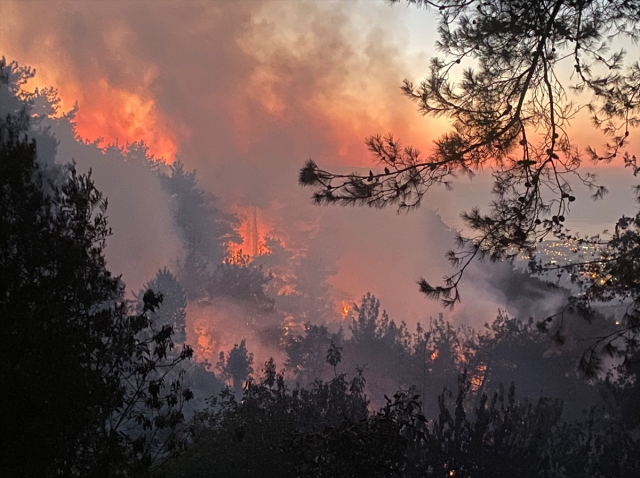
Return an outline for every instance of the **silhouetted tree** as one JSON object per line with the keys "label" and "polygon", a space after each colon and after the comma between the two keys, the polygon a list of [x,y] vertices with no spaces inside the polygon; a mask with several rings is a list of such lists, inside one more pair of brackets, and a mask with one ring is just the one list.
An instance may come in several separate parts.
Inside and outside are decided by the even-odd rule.
{"label": "silhouetted tree", "polygon": [[[289,307],[299,323],[309,322],[318,324],[334,322],[339,316],[331,293],[332,287],[327,280],[337,273],[337,267],[321,256],[309,252],[297,260],[293,269],[294,285],[294,293],[286,299]],[[284,297],[279,302],[284,302]]]}
{"label": "silhouetted tree", "polygon": [[[162,298],[150,292],[144,295],[144,302],[138,315],[130,315],[123,299],[124,285],[105,268],[103,250],[106,238],[110,234],[104,214],[106,202],[89,177],[77,175],[72,166],[60,167],[54,163],[56,139],[39,123],[43,115],[51,114],[58,104],[53,90],[25,94],[20,88],[34,72],[1,59],[0,64],[0,130],[3,195],[1,207],[2,231],[2,318],[10,339],[5,349],[10,357],[2,369],[2,380],[15,385],[14,394],[7,395],[1,404],[11,411],[3,441],[3,468],[9,475],[108,476],[133,470],[141,474],[157,453],[179,444],[175,430],[182,423],[181,408],[192,392],[182,388],[180,377],[170,383],[154,369],[168,371],[191,354],[189,348],[167,360],[166,354],[172,347],[171,328],[156,328],[147,316],[162,303]],[[35,459],[26,455],[35,443],[40,452]],[[40,155],[40,144],[45,144],[46,154]]]}
{"label": "silhouetted tree", "polygon": [[241,239],[237,232],[239,221],[235,215],[222,211],[217,204],[218,198],[198,187],[196,171],[186,171],[182,162],[178,160],[169,166],[169,173],[159,172],[164,187],[174,200],[176,207],[174,217],[183,239],[187,253],[185,259],[181,264],[180,280],[184,285],[190,300],[202,297],[209,274],[227,258],[227,247],[229,243],[240,243]]}
{"label": "silhouetted tree", "polygon": [[[213,472],[226,476],[321,477],[393,476],[414,477],[452,477],[469,476],[486,477],[577,478],[585,476],[611,477],[633,476],[639,464],[638,446],[628,435],[618,436],[619,427],[594,427],[593,416],[584,423],[569,423],[562,420],[562,401],[542,397],[535,401],[517,400],[513,384],[507,392],[502,386],[493,394],[482,393],[473,407],[467,407],[471,384],[464,373],[451,391],[445,390],[437,397],[438,413],[433,421],[423,416],[418,395],[398,392],[376,411],[368,411],[368,399],[363,393],[365,381],[360,372],[349,382],[342,373],[327,382],[317,381],[309,387],[288,389],[282,374],[277,373],[273,359],[264,365],[262,379],[258,382],[248,382],[240,402],[228,389],[208,409],[199,414],[193,425],[194,445],[161,472],[161,477],[208,476]],[[327,350],[327,361],[330,365],[337,355]]]}
{"label": "silhouetted tree", "polygon": [[173,338],[174,342],[182,344],[186,339],[186,308],[187,304],[185,291],[174,275],[165,267],[157,272],[155,278],[147,283],[139,292],[136,296],[138,303],[139,310],[142,310],[144,306],[143,300],[144,294],[148,289],[162,295],[163,300],[162,305],[158,310],[150,314],[151,319],[158,324],[171,326],[173,331]]}
{"label": "silhouetted tree", "polygon": [[241,303],[253,305],[264,310],[272,310],[275,300],[266,294],[266,286],[272,279],[272,275],[263,271],[262,267],[254,265],[251,261],[249,256],[243,255],[241,250],[239,253],[225,260],[222,264],[218,265],[208,281],[206,290],[209,298],[229,298]]}
{"label": "silhouetted tree", "polygon": [[439,406],[436,399],[445,389],[451,390],[455,388],[458,375],[464,371],[465,362],[468,358],[468,351],[464,344],[464,335],[461,329],[456,328],[440,314],[437,319],[430,318],[428,328],[418,324],[413,335],[412,346],[410,350],[410,363],[406,372],[410,377],[407,384],[413,385],[420,394],[425,415],[431,419],[437,418]]}
{"label": "silhouetted tree", "polygon": [[613,410],[621,400],[629,405],[634,382],[631,377],[619,371],[619,382],[624,381],[625,394],[615,395],[616,386],[610,382],[605,392],[603,382],[590,383],[576,371],[583,349],[580,344],[593,333],[584,321],[576,321],[562,337],[562,344],[541,334],[535,322],[512,319],[501,311],[495,321],[485,324],[485,330],[477,331],[468,326],[456,328],[441,315],[428,321],[427,326],[417,325],[414,333],[409,333],[404,324],[398,326],[384,313],[380,314],[380,303],[373,295],[366,294],[359,305],[355,304],[351,335],[343,336],[342,329],[333,335],[326,326],[306,326],[304,332],[290,337],[286,345],[287,367],[294,375],[295,381],[303,385],[311,383],[315,379],[330,379],[334,372],[324,364],[325,350],[333,343],[341,348],[342,371],[363,367],[368,378],[366,389],[373,406],[382,406],[384,394],[390,396],[398,390],[411,390],[420,395],[423,405],[423,412],[430,420],[438,417],[439,407],[436,398],[445,389],[455,389],[457,376],[467,370],[472,384],[466,406],[475,406],[482,395],[514,382],[521,383],[521,397],[535,401],[541,396],[560,399],[566,403],[566,419],[582,419],[594,404],[601,409],[605,406],[599,399],[599,393],[605,393],[610,399],[610,414],[619,414],[620,410]]}
{"label": "silhouetted tree", "polygon": [[235,343],[233,348],[225,355],[224,352],[220,352],[220,356],[216,368],[220,373],[221,377],[226,380],[232,380],[234,392],[236,397],[242,396],[243,384],[250,378],[253,371],[253,354],[248,352],[245,339],[242,339],[239,345]]}
{"label": "silhouetted tree", "polygon": [[195,301],[206,296],[206,292],[207,284],[210,279],[210,265],[206,258],[199,253],[198,240],[194,240],[186,244],[186,248],[184,259],[178,261],[178,267],[180,282],[184,284],[186,295],[189,301]]}
{"label": "silhouetted tree", "polygon": [[598,389],[578,375],[577,367],[582,351],[578,342],[574,336],[568,335],[565,339],[572,342],[567,344],[549,341],[545,335],[540,334],[532,321],[524,322],[509,317],[502,312],[491,324],[486,324],[486,331],[481,334],[475,334],[466,340],[465,344],[469,351],[466,366],[473,374],[472,381],[473,388],[478,397],[503,385],[514,383],[519,384],[519,395],[533,401],[543,396],[563,400],[565,404],[566,417],[575,420],[582,418],[587,411],[599,401]]}
{"label": "silhouetted tree", "polygon": [[305,324],[304,334],[298,334],[288,337],[286,345],[287,358],[286,365],[289,370],[294,374],[296,382],[304,386],[311,384],[315,379],[330,379],[326,365],[326,352],[332,343],[338,346],[342,345],[344,338],[341,330],[336,333],[331,333],[327,327],[323,325],[317,325]]}
{"label": "silhouetted tree", "polygon": [[[360,423],[368,418],[367,401],[363,392],[364,378],[358,373],[349,381],[344,374],[339,374],[327,382],[317,381],[307,387],[288,389],[283,376],[277,372],[274,360],[268,360],[263,369],[263,375],[258,382],[248,381],[241,399],[228,390],[224,391],[217,400],[212,401],[210,408],[199,414],[193,425],[195,440],[189,451],[172,463],[161,477],[209,475],[214,469],[216,474],[233,477],[258,476],[289,477],[300,476],[346,476],[339,474],[330,475],[329,470],[335,472],[346,463],[350,473],[358,463],[379,464],[393,453],[396,460],[402,460],[402,454],[397,454],[388,441],[388,434],[369,434],[370,443],[352,441],[349,448],[342,447],[349,438],[350,429],[366,427]],[[382,476],[390,468],[381,466],[374,476]],[[373,440],[378,446],[375,454],[369,454]],[[325,453],[319,462],[317,457],[329,449],[334,458]]]}
{"label": "silhouetted tree", "polygon": [[[366,143],[381,168],[364,174],[335,174],[322,169],[310,159],[300,172],[300,184],[315,187],[314,202],[381,207],[393,204],[404,210],[418,206],[430,186],[446,184],[456,176],[490,166],[494,171],[494,199],[487,214],[475,208],[463,215],[471,235],[458,237],[458,250],[447,254],[457,271],[437,287],[420,278],[420,291],[450,307],[460,299],[458,285],[468,264],[475,259],[511,260],[521,253],[534,254],[537,242],[553,236],[563,239],[573,236],[563,225],[575,198],[572,187],[577,183],[591,188],[594,198],[601,198],[607,190],[596,183],[594,175],[580,171],[584,159],[608,162],[620,157],[637,174],[636,157],[624,151],[630,140],[631,128],[640,125],[640,64],[626,62],[624,50],[610,52],[607,39],[626,37],[636,41],[640,36],[640,4],[638,0],[541,1],[483,0],[407,0],[408,4],[437,8],[440,57],[432,59],[429,76],[417,86],[405,79],[402,89],[424,115],[448,117],[453,128],[435,141],[433,149],[426,157],[413,147],[404,147],[391,135],[370,137]],[[620,318],[621,328],[594,345],[581,364],[585,372],[596,373],[600,363],[599,352],[616,352],[626,341],[634,340],[640,317],[636,276],[639,268],[638,218],[621,218],[610,241],[595,238],[587,242],[604,246],[602,258],[586,263],[572,263],[553,266],[583,284],[583,294],[576,295],[573,304],[588,316],[595,302],[627,297],[632,305]],[[582,109],[587,109],[596,128],[610,138],[602,153],[590,148],[584,155],[569,137],[569,121]],[[567,64],[574,70],[568,83],[557,72]],[[575,101],[568,99],[567,88],[582,93]]]}
{"label": "silhouetted tree", "polygon": [[459,380],[453,411],[446,404],[445,396],[452,392],[444,392],[439,396],[440,414],[435,422],[416,421],[415,438],[409,446],[404,477],[451,477],[470,476],[487,477],[510,477],[514,476],[551,478],[593,476],[605,477],[632,476],[638,465],[638,446],[627,436],[617,436],[618,429],[595,430],[592,420],[583,424],[562,422],[562,404],[560,400],[541,397],[535,402],[516,400],[513,383],[507,394],[502,387],[493,394],[482,393],[472,413],[468,413],[465,405],[471,385],[464,373]]}
{"label": "silhouetted tree", "polygon": [[338,313],[335,306],[335,301],[331,295],[332,287],[327,280],[337,272],[337,268],[326,260],[310,251],[297,255],[292,251],[286,248],[280,240],[274,237],[265,237],[266,253],[253,258],[253,265],[262,266],[264,270],[273,275],[272,280],[267,284],[266,291],[269,296],[275,299],[277,309],[285,316],[290,318],[293,326],[302,327],[305,323],[318,324],[328,323],[335,320]]}
{"label": "silhouetted tree", "polygon": [[[119,476],[144,474],[157,458],[182,445],[179,426],[183,423],[182,404],[192,396],[190,389],[183,389],[180,377],[170,383],[164,381],[165,374],[182,361],[192,356],[188,346],[170,359],[166,356],[173,347],[171,326],[155,327],[148,314],[159,308],[163,298],[149,291],[143,295],[143,308],[139,314],[130,315],[124,296],[124,284],[106,269],[103,251],[110,232],[105,215],[107,203],[88,176],[78,175],[73,166],[39,165],[36,143],[29,139],[29,117],[8,115],[0,119],[0,315],[2,319],[3,357],[0,366],[0,378],[8,387],[0,400],[0,404],[6,412],[3,422],[1,467],[5,476]],[[4,59],[0,69],[0,90],[7,89],[9,77]]]}
{"label": "silhouetted tree", "polygon": [[368,292],[362,298],[359,304],[353,304],[354,315],[350,328],[352,336],[345,344],[345,360],[353,367],[364,367],[369,378],[367,391],[377,405],[385,394],[391,395],[400,388],[407,388],[412,385],[408,367],[411,350],[411,337],[404,323],[397,325],[390,319],[385,311],[380,312],[380,301]]}

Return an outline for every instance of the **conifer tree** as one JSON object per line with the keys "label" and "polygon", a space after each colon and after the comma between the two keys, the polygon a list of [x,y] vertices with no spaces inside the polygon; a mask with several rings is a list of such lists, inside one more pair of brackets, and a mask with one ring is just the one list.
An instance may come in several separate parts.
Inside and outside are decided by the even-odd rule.
{"label": "conifer tree", "polygon": [[[191,349],[186,346],[169,358],[167,353],[174,348],[171,326],[156,327],[149,315],[161,307],[162,297],[149,291],[143,294],[141,312],[130,311],[124,296],[124,284],[106,268],[104,249],[110,231],[106,217],[107,201],[95,187],[90,175],[78,175],[73,166],[41,165],[36,142],[30,138],[29,101],[23,101],[21,115],[9,114],[0,118],[0,315],[3,345],[0,378],[6,387],[0,399],[3,415],[0,467],[4,476],[85,477],[142,476],[158,459],[184,444],[180,428],[184,421],[182,405],[193,397],[190,390],[183,388],[180,375],[170,382],[164,378],[179,363],[191,357]],[[0,64],[0,95],[16,97],[15,81],[25,72],[3,60]]]}
{"label": "conifer tree", "polygon": [[[636,58],[628,58],[624,49],[610,50],[611,42],[617,39],[640,39],[640,0],[468,0],[406,0],[409,4],[435,9],[438,20],[438,57],[431,59],[429,75],[418,84],[406,79],[402,86],[402,93],[417,105],[420,115],[448,118],[452,129],[435,140],[431,151],[425,155],[412,146],[404,146],[392,135],[373,135],[365,141],[378,166],[366,173],[337,174],[323,169],[310,159],[299,173],[300,184],[314,188],[313,200],[319,204],[364,205],[375,207],[395,206],[404,211],[418,206],[431,186],[449,185],[457,175],[472,175],[481,168],[494,169],[493,202],[484,212],[478,206],[463,214],[469,233],[457,236],[457,249],[449,252],[448,257],[457,270],[438,286],[420,278],[419,290],[450,308],[461,299],[458,286],[468,265],[475,259],[513,260],[520,254],[534,255],[537,243],[549,238],[572,239],[598,246],[605,252],[594,261],[558,264],[543,269],[568,274],[583,290],[566,306],[580,310],[587,317],[593,315],[593,303],[622,298],[630,307],[618,318],[619,330],[602,337],[590,350],[582,364],[585,371],[594,374],[599,368],[601,352],[618,355],[633,338],[640,324],[640,295],[635,277],[640,273],[640,216],[619,219],[611,239],[586,238],[575,235],[564,226],[578,185],[588,186],[594,198],[603,198],[607,188],[597,183],[594,175],[583,172],[584,161],[599,163],[617,162],[638,174],[637,157],[628,149],[640,120],[640,65]],[[603,149],[590,146],[584,153],[571,136],[570,121],[583,110],[590,114],[593,126],[609,139]],[[551,325],[562,331],[562,315],[545,319],[541,326]],[[574,71],[569,80],[563,80],[563,67]],[[580,94],[570,98],[571,89]]]}

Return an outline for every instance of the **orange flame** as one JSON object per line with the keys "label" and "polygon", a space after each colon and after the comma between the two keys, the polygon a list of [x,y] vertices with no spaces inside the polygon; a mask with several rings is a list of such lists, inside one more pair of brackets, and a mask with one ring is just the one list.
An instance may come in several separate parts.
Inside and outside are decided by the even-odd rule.
{"label": "orange flame", "polygon": [[97,85],[98,92],[93,92],[93,96],[79,101],[79,108],[75,118],[75,132],[81,138],[88,141],[98,141],[101,146],[113,144],[125,145],[136,142],[144,142],[153,156],[163,159],[168,162],[173,162],[178,149],[176,134],[170,129],[168,122],[158,110],[154,99],[143,95],[110,86],[106,81],[102,80]]}
{"label": "orange flame", "polygon": [[470,381],[471,383],[472,390],[477,390],[481,387],[484,380],[487,368],[487,364],[480,364],[478,367],[478,374],[473,376]]}
{"label": "orange flame", "polygon": [[[150,93],[144,90],[135,91],[135,88],[117,88],[109,84],[105,78],[89,85],[82,85],[69,79],[64,82],[56,82],[51,74],[40,73],[28,82],[27,90],[37,89],[42,90],[50,87],[55,84],[56,92],[61,112],[66,112],[78,105],[73,120],[75,134],[81,139],[88,142],[96,142],[102,148],[112,145],[123,147],[136,142],[144,142],[150,155],[170,163],[174,160],[179,148],[176,131],[180,129],[172,126],[170,121],[158,108],[155,100]],[[188,136],[188,132],[182,127],[182,136]],[[56,70],[53,66],[47,65],[51,69]]]}
{"label": "orange flame", "polygon": [[19,49],[10,56],[25,57],[24,63],[37,68],[38,74],[30,79],[24,91],[43,90],[53,87],[58,101],[59,110],[55,116],[71,111],[77,106],[73,119],[75,133],[81,139],[88,142],[96,142],[102,148],[112,145],[125,148],[129,144],[144,142],[150,155],[170,163],[174,160],[179,148],[178,136],[187,138],[189,133],[186,127],[176,127],[168,116],[161,111],[150,87],[157,72],[155,68],[148,68],[138,84],[126,84],[115,86],[104,77],[84,82],[60,69],[64,62],[50,60],[51,55],[45,58],[26,54]]}
{"label": "orange flame", "polygon": [[349,305],[345,302],[342,302],[341,314],[343,318],[346,317],[350,310],[350,309]]}
{"label": "orange flame", "polygon": [[436,349],[430,356],[432,361],[436,359],[438,356],[438,350]]}
{"label": "orange flame", "polygon": [[237,214],[241,221],[238,231],[242,239],[242,243],[229,243],[228,248],[230,256],[236,256],[241,253],[248,256],[253,257],[266,254],[269,252],[264,242],[265,237],[269,235],[271,228],[266,222],[257,207],[237,207]]}

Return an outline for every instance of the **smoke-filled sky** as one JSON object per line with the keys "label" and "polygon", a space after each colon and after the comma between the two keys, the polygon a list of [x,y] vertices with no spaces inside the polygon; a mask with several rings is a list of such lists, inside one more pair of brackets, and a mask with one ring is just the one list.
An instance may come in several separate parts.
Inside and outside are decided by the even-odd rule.
{"label": "smoke-filled sky", "polygon": [[[251,0],[247,1],[31,1],[0,0],[0,54],[38,71],[30,87],[56,86],[65,112],[77,103],[76,132],[82,139],[124,143],[144,140],[153,154],[170,162],[179,157],[189,169],[197,169],[201,185],[232,205],[256,205],[272,228],[296,230],[303,223],[322,224],[326,251],[341,258],[335,284],[355,296],[369,290],[387,300],[382,306],[418,317],[437,308],[418,295],[414,281],[421,275],[437,281],[444,271],[443,252],[450,247],[447,230],[429,210],[437,211],[448,225],[459,226],[458,212],[488,201],[489,181],[487,175],[458,184],[453,193],[439,190],[426,199],[423,211],[399,217],[392,211],[321,209],[309,205],[309,191],[297,187],[297,172],[305,159],[312,158],[325,167],[369,168],[369,157],[362,141],[370,134],[393,132],[405,142],[427,151],[432,141],[447,128],[446,120],[419,117],[414,106],[399,93],[403,78],[418,80],[427,72],[429,58],[435,55],[435,22],[429,12],[376,0],[338,1]],[[605,170],[604,178],[615,186],[609,201],[595,206],[583,200],[572,221],[594,232],[624,211],[633,213],[629,176],[614,166]],[[126,197],[111,197],[114,218],[124,231],[131,229],[139,222],[118,217],[126,214]],[[574,126],[577,139],[584,146],[594,138],[586,122],[579,119]],[[629,58],[640,57],[639,47],[630,45]],[[639,152],[638,140],[631,140],[630,152]]]}

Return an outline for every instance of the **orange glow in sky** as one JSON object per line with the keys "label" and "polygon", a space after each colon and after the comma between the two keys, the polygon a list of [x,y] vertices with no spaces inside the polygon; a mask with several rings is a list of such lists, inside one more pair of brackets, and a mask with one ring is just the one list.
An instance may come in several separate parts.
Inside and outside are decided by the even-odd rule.
{"label": "orange glow in sky", "polygon": [[117,142],[121,147],[129,143],[144,141],[148,147],[151,154],[158,158],[163,158],[168,162],[172,162],[178,150],[178,142],[175,134],[170,128],[168,123],[156,108],[154,99],[143,97],[131,91],[114,89],[106,81],[102,80],[96,85],[93,98],[84,105],[81,104],[76,117],[76,133],[84,140],[93,141],[102,137],[101,145],[109,145]]}
{"label": "orange glow in sky", "polygon": [[75,130],[78,137],[87,142],[97,142],[101,148],[116,144],[124,149],[129,143],[144,142],[148,148],[148,152],[157,159],[162,159],[169,163],[172,163],[179,148],[177,135],[170,123],[158,109],[155,100],[149,92],[141,91],[132,85],[118,89],[109,84],[104,78],[90,84],[81,84],[71,79],[59,82],[55,80],[64,73],[59,70],[59,65],[36,61],[20,64],[36,67],[37,75],[26,84],[25,89],[29,91],[51,87],[56,88],[60,103],[60,114],[68,113],[77,102],[78,108],[74,118]]}
{"label": "orange glow in sky", "polygon": [[[367,135],[392,132],[406,145],[412,145],[426,153],[432,141],[449,128],[445,118],[420,118],[414,105],[398,91],[403,77],[419,81],[427,72],[428,58],[436,54],[431,38],[416,37],[418,41],[409,41],[421,25],[431,20],[418,10],[392,9],[380,1],[364,17],[362,9],[310,2],[295,8],[287,2],[269,4],[257,9],[246,3],[251,20],[229,33],[236,36],[227,46],[214,34],[225,26],[236,9],[212,2],[203,9],[179,9],[169,1],[151,9],[143,5],[111,7],[108,1],[89,6],[82,2],[56,2],[56,9],[47,10],[47,16],[34,17],[24,3],[5,0],[3,7],[2,45],[7,58],[39,69],[28,88],[54,86],[58,91],[63,111],[69,111],[77,101],[76,134],[88,142],[100,140],[101,147],[116,143],[121,147],[144,140],[151,154],[170,163],[190,139],[199,140],[199,154],[215,156],[226,145],[209,147],[209,126],[213,131],[223,122],[233,125],[221,140],[232,143],[233,153],[251,155],[271,133],[269,126],[277,123],[284,145],[304,141],[288,130],[314,131],[316,143],[328,148],[313,158],[330,166],[371,167],[370,157],[362,143]],[[577,142],[582,148],[592,140],[586,120],[574,121]],[[357,21],[380,24],[365,35]],[[184,26],[172,31],[177,13],[184,15]],[[147,29],[147,23],[151,22],[163,28]],[[228,56],[215,56],[226,48],[230,51]],[[311,145],[305,154],[315,155]],[[193,133],[204,124],[203,133]],[[165,36],[172,41],[160,45]]]}

